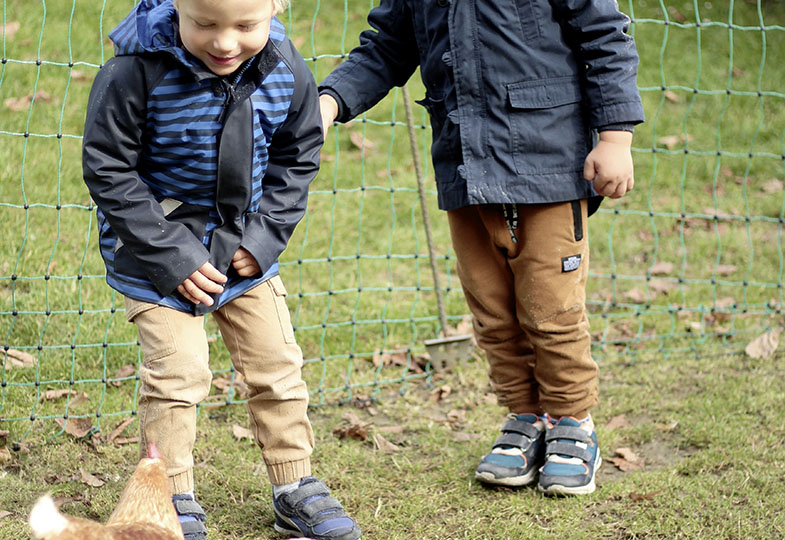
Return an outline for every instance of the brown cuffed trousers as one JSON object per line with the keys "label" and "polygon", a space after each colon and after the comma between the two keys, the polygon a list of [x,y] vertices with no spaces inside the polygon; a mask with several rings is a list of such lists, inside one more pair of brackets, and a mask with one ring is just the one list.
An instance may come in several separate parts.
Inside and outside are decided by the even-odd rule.
{"label": "brown cuffed trousers", "polygon": [[[307,416],[309,395],[301,374],[304,356],[296,343],[285,299],[286,291],[280,277],[275,276],[212,313],[217,323],[235,369],[242,374],[251,392],[247,405],[252,431],[261,450],[270,481],[275,485],[293,482],[311,474],[310,458],[314,443],[312,428]],[[136,324],[144,359],[140,374],[139,418],[141,435],[140,454],[145,457],[148,442],[155,442],[166,463],[172,493],[183,493],[194,489],[193,466],[193,450],[196,434],[196,405],[209,395],[212,376],[208,360],[208,344],[203,319],[176,310],[126,298],[127,319]]]}
{"label": "brown cuffed trousers", "polygon": [[598,366],[591,357],[589,328],[585,305],[589,257],[587,226],[587,201],[516,206],[499,204],[470,206],[448,212],[452,241],[457,260],[457,270],[473,320],[475,335],[487,358],[491,383],[500,404],[519,414],[527,412],[583,418],[597,402]]}

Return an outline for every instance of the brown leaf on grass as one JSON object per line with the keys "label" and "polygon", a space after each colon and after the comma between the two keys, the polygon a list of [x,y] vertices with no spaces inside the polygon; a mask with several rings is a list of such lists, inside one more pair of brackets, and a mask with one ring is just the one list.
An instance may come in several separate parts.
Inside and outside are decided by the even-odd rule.
{"label": "brown leaf on grass", "polygon": [[0,510],[0,520],[4,519],[4,518],[9,516],[13,514],[11,512],[2,510],[1,512]]}
{"label": "brown leaf on grass", "polygon": [[723,276],[727,276],[734,273],[738,268],[734,265],[719,265],[715,267],[716,274]]}
{"label": "brown leaf on grass", "polygon": [[400,447],[389,441],[377,433],[373,438],[374,443],[377,449],[383,453],[391,453],[399,451]]}
{"label": "brown leaf on grass", "polygon": [[772,356],[778,347],[779,343],[779,336],[782,330],[781,328],[775,328],[759,336],[749,343],[745,348],[745,353],[749,356],[756,359],[761,358],[767,359]]}
{"label": "brown leaf on grass", "polygon": [[7,430],[0,430],[0,445],[4,445],[8,436],[11,432]]}
{"label": "brown leaf on grass", "polygon": [[713,307],[720,309],[728,309],[733,307],[736,303],[735,298],[731,297],[725,297],[718,299],[714,302]]}
{"label": "brown leaf on grass", "polygon": [[607,459],[618,468],[624,472],[632,470],[638,470],[644,468],[644,460],[628,448],[620,448],[615,451],[615,456]]}
{"label": "brown leaf on grass", "polygon": [[677,103],[681,102],[681,99],[679,95],[674,92],[670,90],[665,90],[664,93],[664,97],[669,101],[674,102],[672,103]]}
{"label": "brown leaf on grass", "polygon": [[446,418],[448,423],[453,426],[461,425],[466,423],[466,413],[464,410],[454,409],[447,413]]}
{"label": "brown leaf on grass", "polygon": [[10,21],[3,25],[1,33],[6,41],[9,42],[14,40],[15,35],[20,28],[20,23],[17,21]]}
{"label": "brown leaf on grass", "polygon": [[676,287],[676,283],[670,281],[658,280],[654,280],[649,283],[649,289],[656,294],[664,294],[668,292]]}
{"label": "brown leaf on grass", "polygon": [[87,81],[91,80],[92,77],[86,73],[82,71],[78,70],[71,70],[70,75],[72,80],[77,81]]}
{"label": "brown leaf on grass", "polygon": [[662,431],[667,431],[667,432],[675,430],[678,426],[678,421],[674,420],[667,423],[659,423],[655,424],[656,428]]}
{"label": "brown leaf on grass", "polygon": [[[114,379],[120,379],[130,377],[135,375],[137,371],[136,365],[127,364],[120,367],[114,376]],[[113,386],[120,387],[124,381],[114,380],[109,383]]]}
{"label": "brown leaf on grass", "polygon": [[664,261],[660,261],[651,266],[650,271],[651,275],[667,275],[671,273],[674,268],[674,264],[670,262]]}
{"label": "brown leaf on grass", "polygon": [[61,389],[57,390],[49,390],[45,392],[41,395],[41,400],[46,401],[53,401],[65,397],[73,395],[74,396],[78,394],[78,392],[74,390],[68,389]]}
{"label": "brown leaf on grass", "polygon": [[254,440],[253,432],[249,429],[235,424],[232,427],[233,434],[236,439],[240,440],[247,439]]}
{"label": "brown leaf on grass", "polygon": [[663,136],[658,139],[658,143],[663,146],[670,150],[674,149],[680,142],[680,137],[677,135],[672,135],[668,136]]}
{"label": "brown leaf on grass", "polygon": [[443,385],[438,387],[431,391],[430,396],[433,401],[438,402],[443,400],[448,397],[452,393],[452,388],[448,385]]}
{"label": "brown leaf on grass", "polygon": [[611,431],[618,428],[625,427],[629,425],[629,423],[624,414],[621,414],[614,417],[607,423],[606,428],[607,430]]}
{"label": "brown leaf on grass", "polygon": [[34,100],[38,102],[51,102],[52,100],[51,96],[46,91],[40,90],[33,95],[29,95],[20,97],[14,97],[8,98],[3,102],[4,106],[13,111],[21,111],[27,109]]}
{"label": "brown leaf on grass", "polygon": [[783,191],[785,188],[785,182],[782,181],[775,178],[772,178],[765,182],[761,186],[761,190],[769,194],[777,193]]}
{"label": "brown leaf on grass", "polygon": [[78,439],[82,439],[92,431],[93,427],[91,421],[85,418],[71,419],[73,418],[66,419],[56,418],[55,421],[66,433]]}
{"label": "brown leaf on grass", "polygon": [[685,16],[680,13],[675,7],[669,5],[668,10],[672,19],[680,23],[684,23],[686,20]]}
{"label": "brown leaf on grass", "polygon": [[0,465],[10,462],[12,460],[12,456],[8,448],[6,447],[0,447]]}
{"label": "brown leaf on grass", "polygon": [[100,479],[88,472],[84,471],[84,469],[80,468],[80,480],[82,483],[96,488],[104,486],[104,481],[100,480]]}
{"label": "brown leaf on grass", "polygon": [[34,356],[26,352],[14,349],[8,349],[5,353],[5,369],[9,370],[13,368],[17,368],[34,367],[36,364],[36,360]]}
{"label": "brown leaf on grass", "polygon": [[118,424],[110,433],[107,438],[106,442],[111,443],[115,441],[127,428],[134,420],[134,418],[127,418]]}
{"label": "brown leaf on grass", "polygon": [[135,444],[139,443],[140,442],[140,438],[139,436],[135,436],[133,437],[118,437],[113,441],[116,445]]}
{"label": "brown leaf on grass", "polygon": [[661,489],[656,491],[642,494],[635,492],[630,493],[630,499],[634,502],[639,502],[647,500],[652,500],[656,496],[663,492]]}
{"label": "brown leaf on grass", "polygon": [[350,139],[353,145],[359,149],[364,152],[373,150],[375,148],[375,144],[361,131],[350,131]]}
{"label": "brown leaf on grass", "polygon": [[480,439],[484,436],[480,434],[460,432],[455,432],[452,436],[452,440],[456,442],[466,442]]}
{"label": "brown leaf on grass", "polygon": [[373,353],[372,361],[375,367],[379,368],[382,367],[386,367],[390,365],[406,366],[409,364],[408,357],[405,351],[388,351],[378,350]]}
{"label": "brown leaf on grass", "polygon": [[346,424],[346,425],[333,429],[333,435],[341,439],[349,438],[364,441],[368,439],[368,431],[367,429],[370,424],[362,421],[353,413],[349,412],[341,416]]}
{"label": "brown leaf on grass", "polygon": [[636,304],[642,304],[646,302],[648,298],[646,294],[642,290],[637,288],[633,288],[625,293],[624,297]]}

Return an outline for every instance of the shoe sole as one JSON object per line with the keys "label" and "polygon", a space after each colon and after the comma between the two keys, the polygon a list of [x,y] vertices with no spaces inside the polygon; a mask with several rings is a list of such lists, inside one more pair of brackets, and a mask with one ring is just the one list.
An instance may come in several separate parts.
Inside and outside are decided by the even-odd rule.
{"label": "shoe sole", "polygon": [[497,478],[492,474],[488,472],[475,472],[475,478],[483,483],[511,487],[519,487],[531,484],[535,479],[537,471],[536,466],[527,474],[519,477]]}
{"label": "shoe sole", "polygon": [[578,495],[585,495],[593,493],[596,489],[595,476],[602,463],[602,459],[598,456],[590,482],[585,485],[572,487],[554,484],[545,488],[539,485],[537,487],[540,492],[549,495],[563,496]]}

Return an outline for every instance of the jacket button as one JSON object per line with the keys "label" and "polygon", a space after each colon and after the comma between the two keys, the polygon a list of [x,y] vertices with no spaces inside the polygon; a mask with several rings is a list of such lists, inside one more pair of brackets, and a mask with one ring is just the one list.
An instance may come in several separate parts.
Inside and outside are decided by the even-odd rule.
{"label": "jacket button", "polygon": [[453,62],[452,54],[453,53],[449,50],[442,54],[441,59],[447,66],[451,66]]}

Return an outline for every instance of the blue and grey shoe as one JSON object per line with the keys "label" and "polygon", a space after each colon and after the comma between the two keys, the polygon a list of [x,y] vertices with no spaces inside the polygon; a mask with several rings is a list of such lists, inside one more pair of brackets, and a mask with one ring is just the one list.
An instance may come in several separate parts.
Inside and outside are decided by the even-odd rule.
{"label": "blue and grey shoe", "polygon": [[544,459],[544,441],[545,423],[537,416],[533,414],[510,415],[502,427],[502,435],[496,440],[490,453],[484,456],[475,473],[475,478],[484,483],[512,487],[528,485],[534,481],[536,474]]}
{"label": "blue and grey shoe", "polygon": [[336,499],[331,496],[328,488],[320,481],[310,476],[301,479],[299,486],[294,490],[280,495],[272,500],[276,518],[274,525],[275,531],[293,536],[301,536],[316,540],[355,540],[361,538],[361,530],[353,520],[345,514],[343,507]]}
{"label": "blue and grey shoe", "polygon": [[207,530],[205,526],[206,514],[200,504],[189,494],[179,494],[173,496],[172,500],[182,528],[185,540],[206,540],[207,536]]}
{"label": "blue and grey shoe", "polygon": [[562,417],[555,425],[550,424],[546,430],[545,438],[546,446],[546,460],[540,471],[538,487],[539,491],[551,495],[575,495],[588,494],[596,491],[595,475],[601,464],[601,460],[597,437],[591,418],[582,422],[570,417]]}

